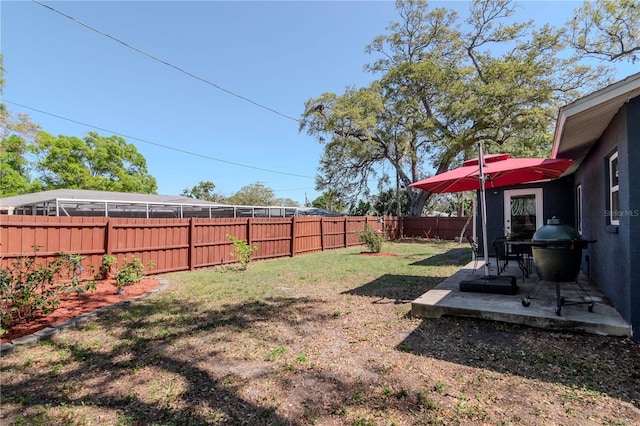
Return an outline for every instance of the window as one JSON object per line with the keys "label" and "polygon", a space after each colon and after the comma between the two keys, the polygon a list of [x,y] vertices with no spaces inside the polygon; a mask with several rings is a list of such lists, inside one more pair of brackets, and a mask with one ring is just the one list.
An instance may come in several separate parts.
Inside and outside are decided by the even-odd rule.
{"label": "window", "polygon": [[609,195],[609,209],[608,214],[611,225],[619,225],[619,184],[618,153],[616,150],[609,158],[609,177],[608,181]]}
{"label": "window", "polygon": [[582,186],[581,184],[576,187],[576,224],[578,233],[582,236],[582,229],[583,231],[582,222],[583,213],[582,208],[582,196],[583,198],[582,190]]}

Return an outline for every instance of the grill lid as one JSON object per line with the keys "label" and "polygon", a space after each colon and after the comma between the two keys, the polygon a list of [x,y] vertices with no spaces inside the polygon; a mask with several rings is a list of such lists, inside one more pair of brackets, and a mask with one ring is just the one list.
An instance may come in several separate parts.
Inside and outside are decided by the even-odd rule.
{"label": "grill lid", "polygon": [[560,241],[580,241],[582,238],[575,228],[561,223],[559,219],[554,215],[552,218],[547,220],[547,225],[540,228],[535,232],[532,238],[533,241],[545,241],[549,242]]}

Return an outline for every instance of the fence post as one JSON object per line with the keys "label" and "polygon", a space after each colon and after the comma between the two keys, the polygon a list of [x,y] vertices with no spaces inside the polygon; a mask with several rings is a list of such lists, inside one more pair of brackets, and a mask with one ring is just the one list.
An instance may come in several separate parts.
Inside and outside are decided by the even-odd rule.
{"label": "fence post", "polygon": [[321,251],[324,251],[325,247],[324,225],[324,217],[320,217],[320,227],[321,247]]}
{"label": "fence post", "polygon": [[105,246],[104,250],[106,255],[111,255],[113,251],[112,243],[113,239],[113,221],[110,217],[109,219],[108,217],[105,230]]}
{"label": "fence post", "polygon": [[252,218],[247,218],[246,227],[246,239],[248,246],[251,246],[252,244],[251,226]]}
{"label": "fence post", "polygon": [[294,215],[291,220],[291,257],[294,257],[295,253],[295,249],[296,231],[297,222],[296,220],[296,216]]}
{"label": "fence post", "polygon": [[348,216],[345,216],[344,219],[344,246],[345,248],[348,247]]}
{"label": "fence post", "polygon": [[189,219],[189,232],[188,239],[189,243],[188,264],[189,270],[192,271],[195,269],[195,257],[196,259],[195,252],[195,223],[193,217]]}

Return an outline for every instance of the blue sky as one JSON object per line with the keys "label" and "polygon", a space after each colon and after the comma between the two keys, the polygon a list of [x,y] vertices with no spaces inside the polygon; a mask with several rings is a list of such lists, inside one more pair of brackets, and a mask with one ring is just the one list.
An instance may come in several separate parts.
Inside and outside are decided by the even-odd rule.
{"label": "blue sky", "polygon": [[[92,130],[104,135],[121,134],[145,156],[149,171],[158,181],[158,194],[178,194],[204,180],[214,181],[218,193],[229,196],[248,184],[259,182],[273,189],[279,198],[290,198],[300,203],[315,199],[314,178],[323,147],[297,128],[306,100],[326,92],[343,93],[346,86],[366,86],[375,77],[362,69],[375,58],[364,53],[364,47],[398,18],[393,1],[254,1],[72,1],[43,3],[200,78],[281,113],[277,114],[226,92],[128,48],[32,1],[1,1],[1,45],[6,73],[3,97],[10,111],[27,113],[50,134],[82,136]],[[561,25],[582,2],[521,1],[521,17]],[[467,11],[467,2],[451,1],[430,4]],[[623,78],[635,72],[629,67],[620,69],[616,77]]]}

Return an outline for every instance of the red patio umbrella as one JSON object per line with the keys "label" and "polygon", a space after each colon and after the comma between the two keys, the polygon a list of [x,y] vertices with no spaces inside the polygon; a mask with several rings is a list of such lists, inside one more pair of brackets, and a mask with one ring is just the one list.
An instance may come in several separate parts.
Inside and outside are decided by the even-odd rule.
{"label": "red patio umbrella", "polygon": [[[527,158],[510,158],[510,154],[495,154],[483,155],[482,145],[478,143],[479,157],[464,162],[463,166],[410,184],[410,187],[419,188],[434,193],[447,193],[480,190],[481,212],[483,239],[483,248],[485,264],[485,277],[489,276],[488,250],[487,243],[485,187],[492,188],[542,180],[557,178],[569,167],[573,160],[567,159]],[[482,157],[484,161],[478,161]]]}
{"label": "red patio umbrella", "polygon": [[[485,187],[490,188],[507,186],[527,182],[557,178],[569,167],[573,160],[565,159],[533,158],[510,158],[509,154],[494,154],[485,156],[485,162],[483,168],[485,176]],[[410,184],[410,187],[420,188],[433,193],[446,193],[467,191],[480,189],[480,166],[477,158],[463,162],[463,166]]]}

